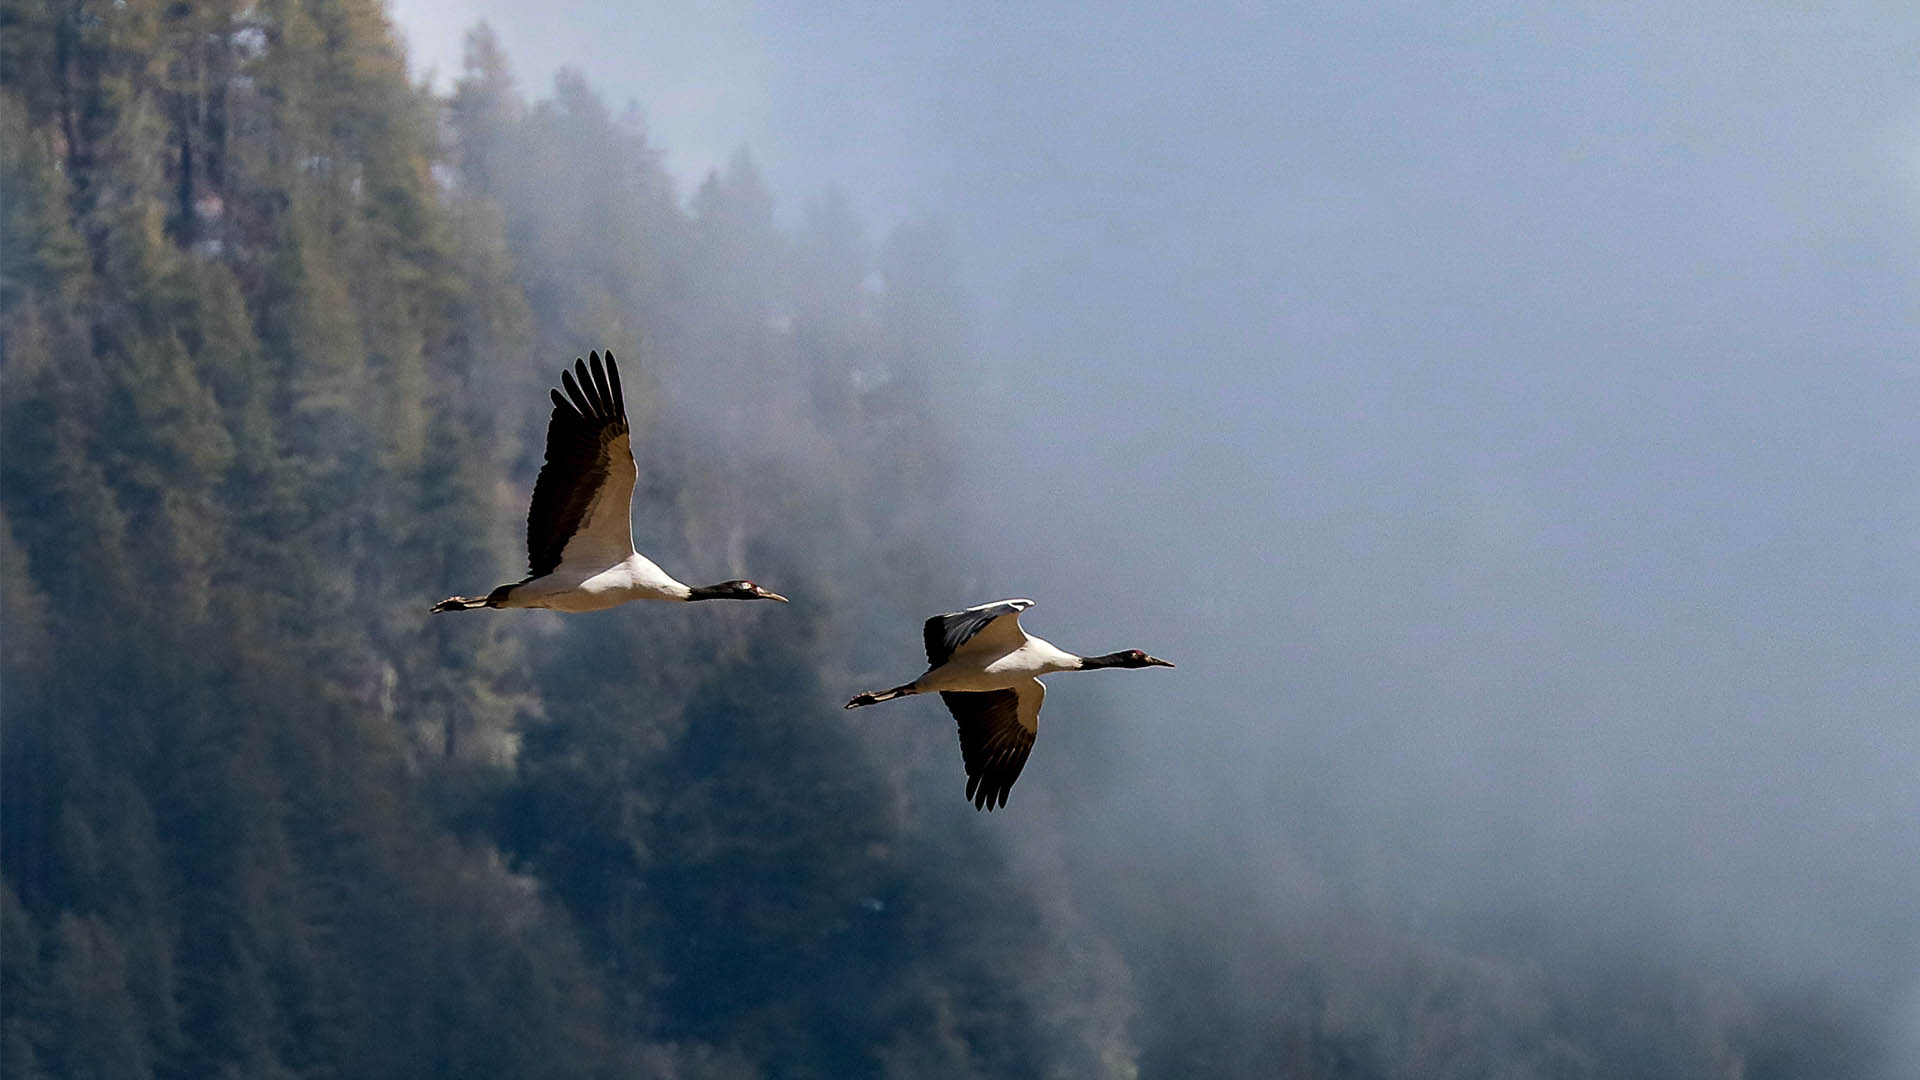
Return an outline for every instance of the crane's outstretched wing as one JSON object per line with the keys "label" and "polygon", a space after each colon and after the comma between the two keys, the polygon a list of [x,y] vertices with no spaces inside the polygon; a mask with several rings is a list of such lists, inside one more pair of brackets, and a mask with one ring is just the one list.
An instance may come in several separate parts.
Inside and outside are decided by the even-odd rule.
{"label": "crane's outstretched wing", "polygon": [[1045,694],[1045,686],[1036,679],[1022,683],[1016,688],[979,692],[942,691],[941,697],[958,723],[959,737],[967,777],[966,794],[978,809],[992,810],[1006,804],[1008,793],[1024,767],[1037,735],[1037,719]]}
{"label": "crane's outstretched wing", "polygon": [[929,666],[938,667],[971,642],[975,648],[990,648],[997,652],[1011,651],[1024,641],[1025,635],[1018,621],[1018,614],[1034,605],[1034,600],[1023,598],[1013,598],[970,607],[961,611],[933,616],[924,624],[924,637]]}
{"label": "crane's outstretched wing", "polygon": [[618,371],[612,353],[606,354],[604,367],[597,351],[561,375],[566,394],[550,391],[554,406],[549,423],[545,461],[535,485],[527,523],[527,545],[532,578],[552,573],[565,561],[593,572],[616,564],[633,554],[630,518],[631,497],[637,477]]}

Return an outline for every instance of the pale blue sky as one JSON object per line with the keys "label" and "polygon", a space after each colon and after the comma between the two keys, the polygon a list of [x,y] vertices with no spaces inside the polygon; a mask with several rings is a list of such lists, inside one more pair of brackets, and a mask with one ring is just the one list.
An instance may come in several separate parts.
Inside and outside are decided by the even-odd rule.
{"label": "pale blue sky", "polygon": [[1141,645],[1180,662],[1180,678],[1054,690],[1048,740],[1071,745],[1072,701],[1106,703],[1119,714],[1121,798],[1088,810],[1141,839],[1210,827],[1224,855],[1291,867],[1336,857],[1363,886],[1472,905],[1491,892],[1631,911],[1687,937],[1785,968],[1855,970],[1900,1011],[1920,1044],[1920,560],[1920,8],[1893,3],[1213,5],[784,5],[396,0],[417,63],[456,70],[461,32],[490,19],[532,94],[569,62],[613,100],[637,99],[683,185],[748,145],[791,213],[825,186],[843,188],[877,231],[906,216],[933,215],[950,229],[979,321],[969,370],[947,374],[945,413],[976,454],[963,463],[976,543],[956,555],[991,596],[1035,595],[1029,624],[1069,646]]}

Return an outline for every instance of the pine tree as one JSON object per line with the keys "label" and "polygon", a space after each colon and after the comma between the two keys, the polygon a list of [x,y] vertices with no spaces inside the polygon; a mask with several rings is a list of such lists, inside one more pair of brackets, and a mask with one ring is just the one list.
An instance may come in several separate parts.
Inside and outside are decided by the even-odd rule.
{"label": "pine tree", "polygon": [[[462,248],[431,177],[431,104],[410,86],[377,6],[364,2],[172,7],[132,0],[113,6],[6,7],[8,25],[44,35],[59,63],[8,53],[3,98],[6,262],[0,269],[0,328],[5,348],[0,470],[8,633],[0,842],[6,880],[7,979],[22,971],[50,990],[0,1001],[8,1075],[436,1075],[484,1033],[513,1031],[521,1072],[599,1076],[618,1049],[601,1039],[585,968],[567,951],[564,924],[526,934],[520,884],[483,873],[437,825],[402,751],[406,711],[433,694],[395,694],[391,672],[440,673],[455,646],[419,636],[424,601],[399,594],[468,555],[468,525],[495,518],[492,448],[447,405],[504,343],[456,321],[469,310],[512,312],[496,234]],[[484,716],[516,661],[506,638],[446,677],[441,712],[503,732],[516,705]],[[435,971],[481,964],[519,969],[524,978],[466,998],[436,988]],[[553,1004],[531,1021],[514,1013],[520,994]],[[468,283],[465,266],[495,267]]]}

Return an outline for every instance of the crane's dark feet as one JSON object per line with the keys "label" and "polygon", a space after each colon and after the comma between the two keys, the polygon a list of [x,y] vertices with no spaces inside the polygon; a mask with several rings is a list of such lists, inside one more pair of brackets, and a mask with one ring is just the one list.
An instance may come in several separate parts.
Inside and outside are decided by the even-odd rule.
{"label": "crane's dark feet", "polygon": [[848,702],[845,708],[850,709],[886,701],[903,695],[909,692],[908,687],[897,687],[886,691],[861,693]]}

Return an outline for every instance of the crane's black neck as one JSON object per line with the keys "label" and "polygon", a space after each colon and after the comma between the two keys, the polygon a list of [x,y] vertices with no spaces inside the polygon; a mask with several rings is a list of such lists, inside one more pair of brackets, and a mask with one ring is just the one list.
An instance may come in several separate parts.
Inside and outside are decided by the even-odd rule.
{"label": "crane's black neck", "polygon": [[1126,651],[1121,651],[1108,654],[1081,657],[1080,669],[1092,669],[1128,666],[1130,659],[1130,653]]}
{"label": "crane's black neck", "polygon": [[766,590],[746,579],[735,579],[717,584],[689,588],[685,600],[692,601],[723,599],[744,600],[770,600],[786,602],[786,598]]}

